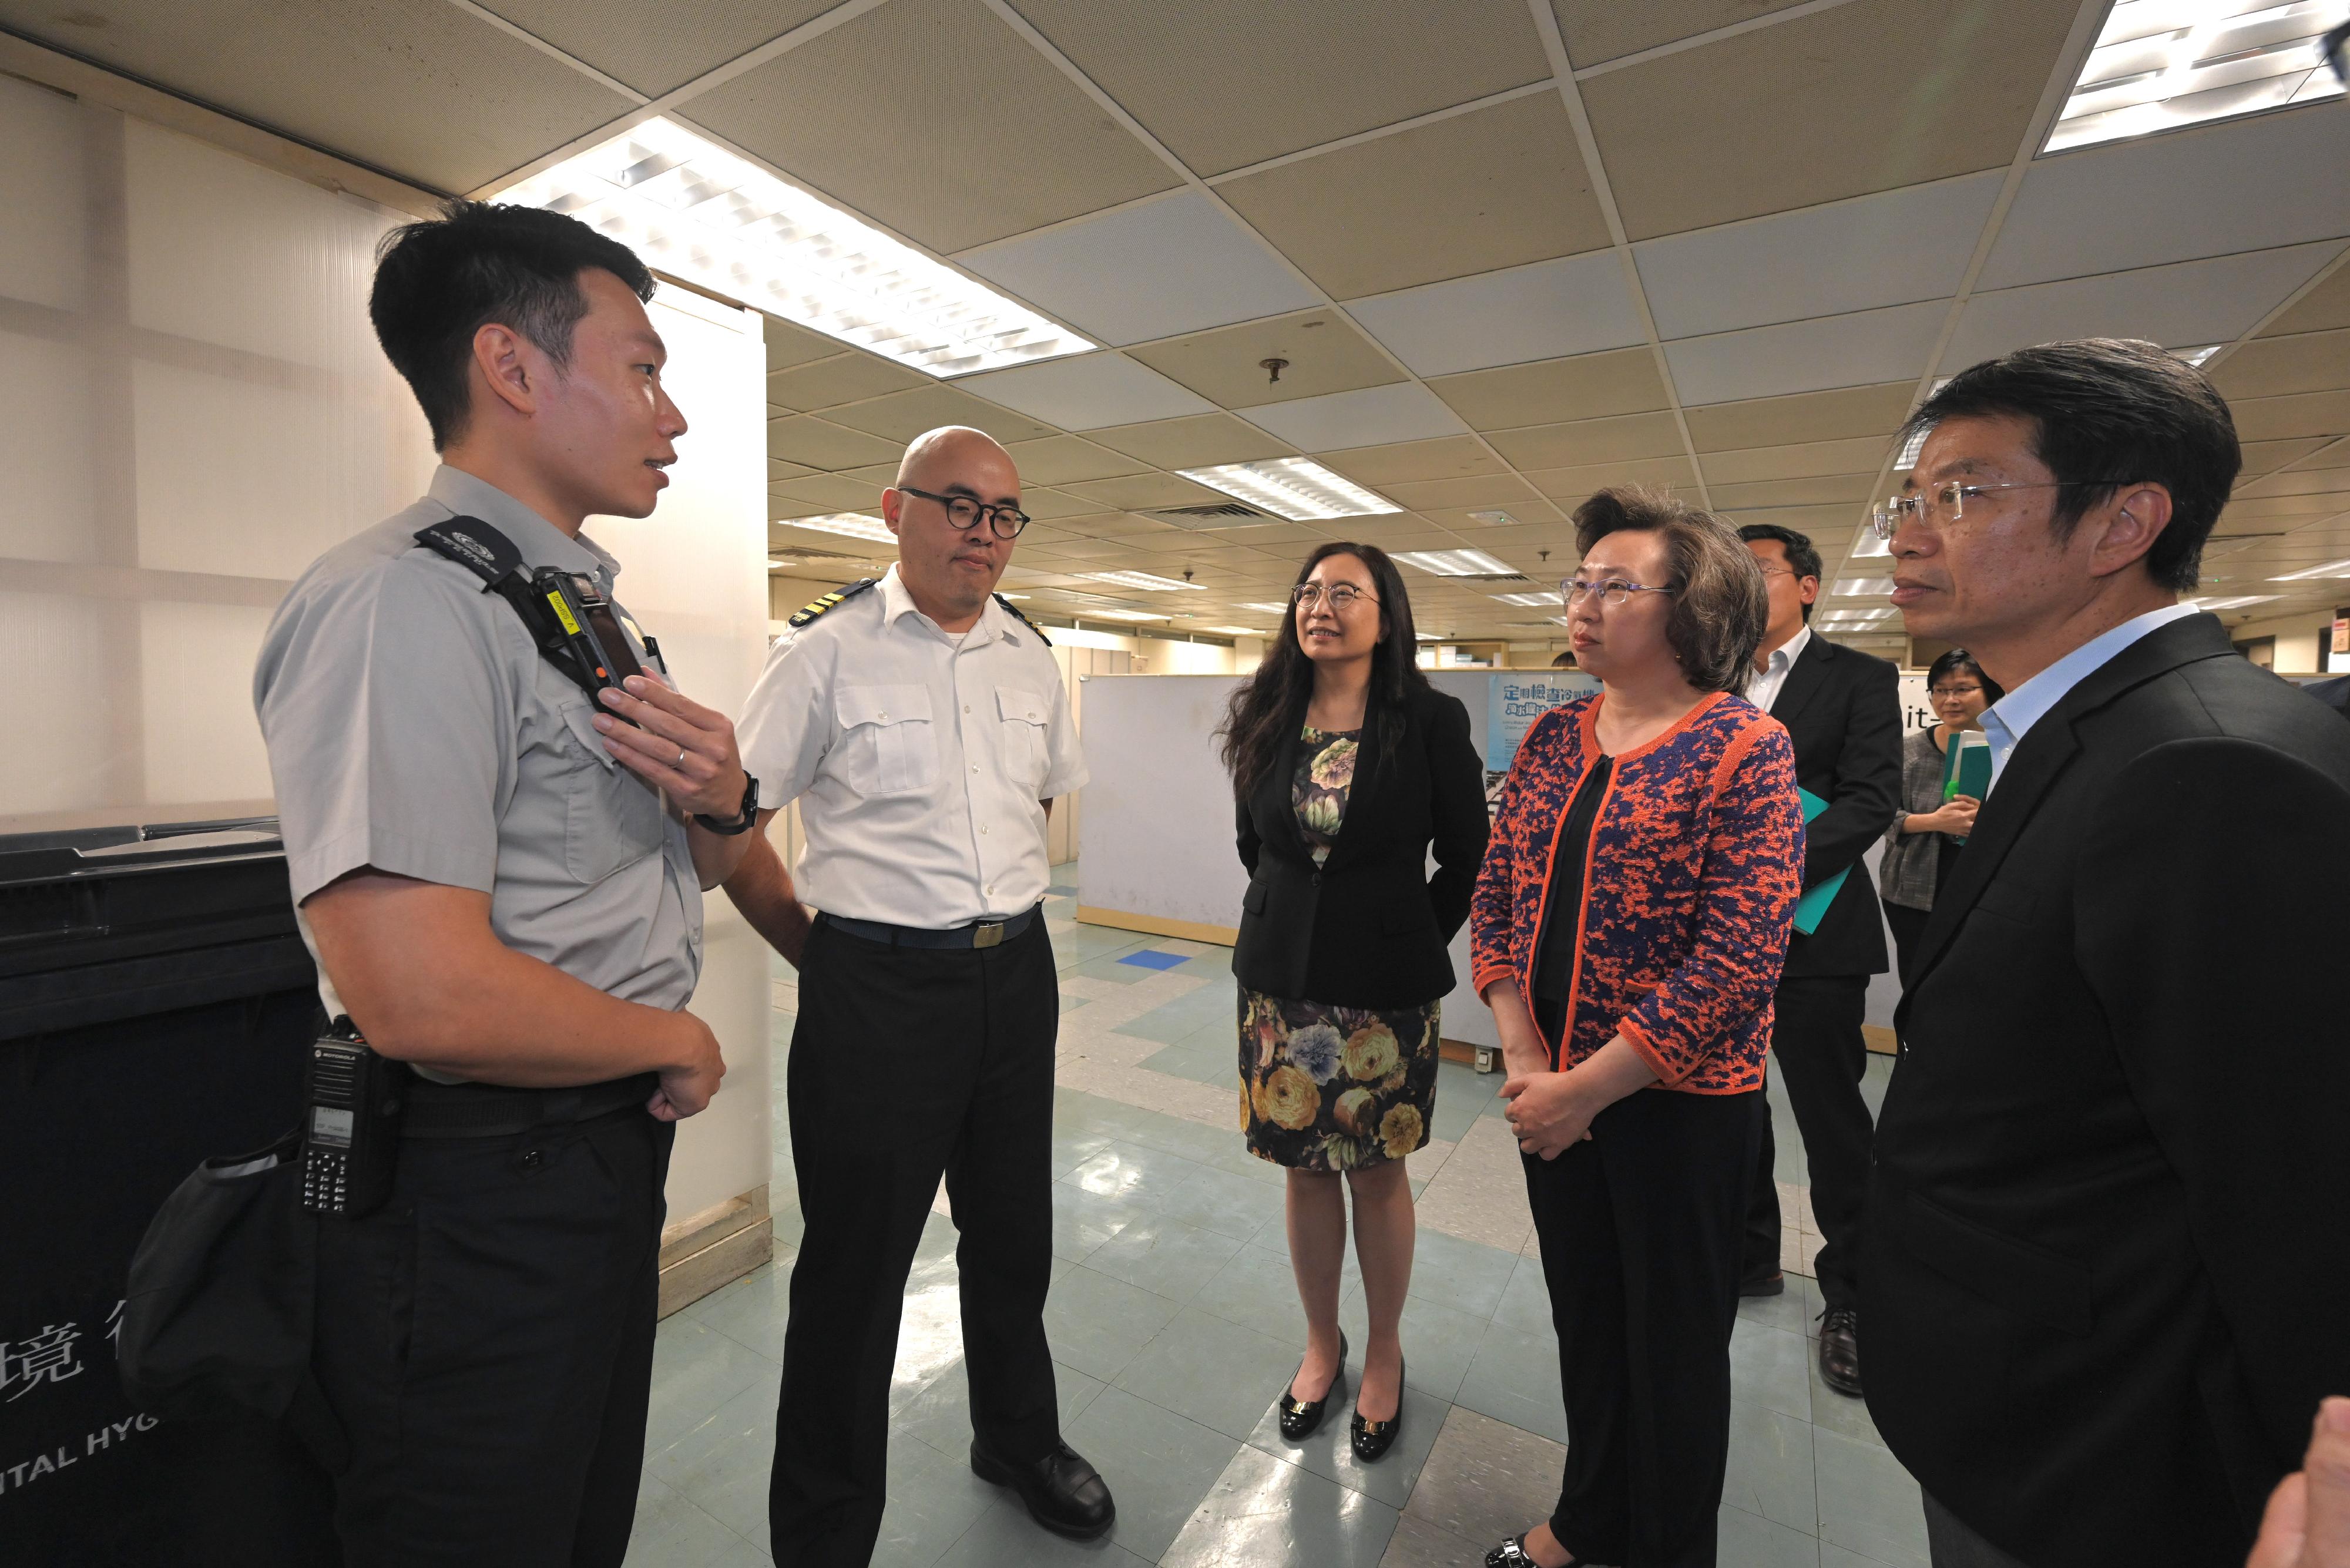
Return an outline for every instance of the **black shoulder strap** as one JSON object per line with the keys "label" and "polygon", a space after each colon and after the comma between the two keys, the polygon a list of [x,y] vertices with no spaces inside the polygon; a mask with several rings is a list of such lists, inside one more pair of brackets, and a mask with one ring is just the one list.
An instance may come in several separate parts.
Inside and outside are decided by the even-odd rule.
{"label": "black shoulder strap", "polygon": [[594,701],[602,683],[579,665],[547,602],[537,596],[520,553],[507,537],[490,524],[470,516],[460,515],[416,531],[416,543],[467,568],[484,580],[484,591],[497,593],[512,606],[543,655]]}
{"label": "black shoulder strap", "polygon": [[877,578],[858,579],[821,596],[792,615],[785,624],[795,629],[803,628],[844,602],[873,588],[879,583]]}
{"label": "black shoulder strap", "polygon": [[1049,638],[1009,599],[1003,594],[997,593],[993,596],[996,603],[1035,635],[1040,642],[1048,648],[1052,646]]}

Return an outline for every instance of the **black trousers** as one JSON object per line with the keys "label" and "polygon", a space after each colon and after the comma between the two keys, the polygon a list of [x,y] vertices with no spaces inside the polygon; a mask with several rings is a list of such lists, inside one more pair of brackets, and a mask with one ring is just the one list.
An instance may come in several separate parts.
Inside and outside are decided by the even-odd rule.
{"label": "black trousers", "polygon": [[1759,1091],[1718,1097],[1649,1088],[1637,1092],[1596,1116],[1591,1137],[1548,1161],[1522,1156],[1558,1342],[1569,1441],[1561,1496],[1550,1523],[1556,1539],[1579,1560],[1639,1568],[1712,1568],[1728,1446],[1731,1393],[1730,1354],[1747,1179],[1768,1113]]}
{"label": "black trousers", "polygon": [[1045,1456],[1059,1439],[1055,1374],[1041,1320],[1051,1274],[1051,1118],[1059,998],[1050,941],[1042,919],[994,950],[893,949],[819,923],[805,952],[787,1076],[789,1119],[805,1231],[793,1272],[770,1501],[772,1551],[777,1565],[864,1565],[874,1548],[885,1505],[888,1404],[906,1278],[942,1173],[957,1228],[962,1323],[976,1438],[993,1455],[1017,1464]]}
{"label": "black trousers", "polygon": [[334,1484],[346,1568],[494,1563],[523,1568],[619,1568],[627,1553],[642,1463],[658,1297],[658,1256],[672,1127],[633,1107],[598,1118],[499,1137],[403,1140],[391,1200],[363,1220],[320,1221],[315,1366],[329,1403],[351,1438],[353,1460]]}
{"label": "black trousers", "polygon": [[1912,962],[1922,943],[1930,911],[1884,901],[1882,905],[1888,927],[1895,940],[1897,970],[1905,983]]}
{"label": "black trousers", "polygon": [[[1778,988],[1772,1045],[1774,1081],[1790,1102],[1804,1147],[1812,1206],[1824,1241],[1814,1268],[1825,1302],[1830,1308],[1857,1305],[1858,1247],[1874,1121],[1859,1089],[1867,1060],[1863,1027],[1868,976],[1784,978]],[[1742,1272],[1747,1279],[1766,1276],[1780,1268],[1781,1211],[1774,1179],[1775,1142],[1767,1113],[1752,1181]]]}

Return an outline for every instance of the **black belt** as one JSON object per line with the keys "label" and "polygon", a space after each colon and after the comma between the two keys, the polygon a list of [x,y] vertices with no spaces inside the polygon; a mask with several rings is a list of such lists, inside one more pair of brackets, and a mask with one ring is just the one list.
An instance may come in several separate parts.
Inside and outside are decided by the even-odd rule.
{"label": "black belt", "polygon": [[1036,919],[1038,907],[1000,921],[983,921],[945,929],[910,928],[822,913],[817,916],[816,924],[827,925],[863,940],[889,946],[932,949],[985,949],[998,946],[1023,934]]}
{"label": "black belt", "polygon": [[642,1108],[659,1085],[658,1075],[645,1074],[599,1084],[563,1089],[523,1089],[475,1084],[441,1085],[421,1080],[409,1084],[400,1133],[402,1137],[429,1138],[489,1137],[587,1122],[632,1106]]}

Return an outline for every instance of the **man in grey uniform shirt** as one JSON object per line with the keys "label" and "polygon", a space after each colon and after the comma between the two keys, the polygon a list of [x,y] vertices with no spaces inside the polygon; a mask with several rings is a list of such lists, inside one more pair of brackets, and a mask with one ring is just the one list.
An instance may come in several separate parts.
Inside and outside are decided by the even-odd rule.
{"label": "man in grey uniform shirt", "polygon": [[320,1220],[315,1370],[353,1449],[335,1487],[347,1563],[619,1564],[625,1555],[641,1464],[671,1124],[704,1107],[725,1069],[711,1030],[683,1009],[700,969],[702,896],[740,857],[746,780],[728,721],[668,687],[654,643],[619,617],[645,670],[598,706],[542,653],[514,607],[463,566],[417,544],[418,529],[468,517],[505,536],[526,566],[578,574],[608,598],[619,566],[580,531],[588,514],[650,514],[685,422],[659,383],[664,349],[643,307],[653,281],[631,252],[573,220],[540,211],[452,202],[444,221],[409,225],[385,245],[369,307],[380,341],[420,399],[443,461],[424,500],[325,554],[292,588],[268,630],[255,680],[301,926],[318,961],[327,1012],[349,1014],[376,1051],[414,1068],[391,1199],[370,1215]]}

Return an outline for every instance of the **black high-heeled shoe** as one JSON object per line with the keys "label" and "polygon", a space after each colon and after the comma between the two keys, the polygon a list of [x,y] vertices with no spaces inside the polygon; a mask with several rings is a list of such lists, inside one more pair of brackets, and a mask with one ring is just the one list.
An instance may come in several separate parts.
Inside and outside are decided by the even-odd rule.
{"label": "black high-heeled shoe", "polygon": [[1357,1407],[1351,1417],[1351,1448],[1357,1459],[1364,1463],[1376,1462],[1388,1451],[1399,1432],[1403,1417],[1403,1380],[1406,1366],[1399,1358],[1397,1409],[1393,1417],[1381,1421],[1367,1420]]}
{"label": "black high-heeled shoe", "polygon": [[1314,1433],[1322,1422],[1327,1405],[1345,1381],[1347,1347],[1345,1334],[1342,1330],[1337,1367],[1322,1398],[1312,1402],[1301,1402],[1293,1397],[1290,1387],[1285,1386],[1278,1401],[1280,1431],[1284,1439],[1291,1442],[1300,1442]]}

